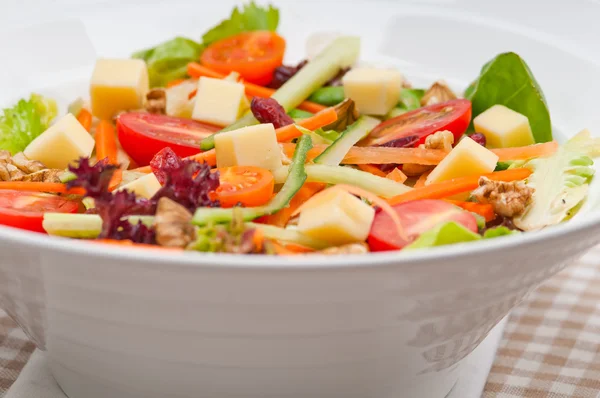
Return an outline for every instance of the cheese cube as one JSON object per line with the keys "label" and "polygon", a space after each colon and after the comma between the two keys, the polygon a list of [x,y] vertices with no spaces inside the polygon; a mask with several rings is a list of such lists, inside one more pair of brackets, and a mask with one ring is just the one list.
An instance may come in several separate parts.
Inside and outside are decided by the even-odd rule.
{"label": "cheese cube", "polygon": [[144,198],[149,199],[161,188],[161,185],[156,177],[152,172],[131,182],[119,188],[117,191],[123,190],[127,190],[134,193],[139,196]]}
{"label": "cheese cube", "polygon": [[391,69],[380,69],[363,67],[352,69],[343,77],[343,85],[345,97],[353,99],[360,113],[371,115],[385,115],[398,103],[403,80],[401,73],[399,71]]}
{"label": "cheese cube", "polygon": [[196,120],[213,124],[220,126],[226,126],[235,122],[239,118],[245,94],[245,89],[243,84],[226,80],[205,77],[201,77],[198,81],[197,93],[192,118]]}
{"label": "cheese cube", "polygon": [[92,153],[95,145],[95,141],[82,125],[78,121],[71,113],[65,115],[29,144],[23,152],[30,159],[40,161],[48,168],[61,169],[67,168],[68,165],[82,157],[89,157]]}
{"label": "cheese cube", "polygon": [[493,172],[495,168],[499,158],[496,154],[477,143],[469,137],[464,137],[436,167],[431,172],[426,180],[426,184],[444,181],[459,177],[489,173]]}
{"label": "cheese cube", "polygon": [[298,222],[298,230],[311,237],[337,245],[364,241],[368,236],[375,214],[375,210],[358,198],[345,191],[339,190],[332,190],[325,200],[320,200],[315,204],[303,209],[300,214]]}
{"label": "cheese cube", "polygon": [[481,133],[485,135],[488,147],[493,148],[500,148],[524,146],[530,145],[535,143],[531,128],[527,117],[503,105],[494,105],[473,119],[473,121],[476,132]]}
{"label": "cheese cube", "polygon": [[147,66],[143,60],[133,59],[99,59],[96,63],[94,71],[91,79],[90,92],[92,111],[93,115],[101,119],[111,119],[120,111],[133,110],[143,108],[145,97],[149,89],[149,80]]}
{"label": "cheese cube", "polygon": [[275,130],[273,124],[260,124],[227,132],[223,132],[215,135],[215,146],[217,165],[219,167],[242,166],[255,166],[274,171],[282,167],[281,150],[278,144]]}

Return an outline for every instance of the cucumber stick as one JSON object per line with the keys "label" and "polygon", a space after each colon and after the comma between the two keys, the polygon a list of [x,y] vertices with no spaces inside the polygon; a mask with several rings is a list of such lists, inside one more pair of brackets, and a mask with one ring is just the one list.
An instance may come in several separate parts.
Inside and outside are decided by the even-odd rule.
{"label": "cucumber stick", "polygon": [[314,159],[314,163],[332,166],[338,166],[351,148],[359,141],[363,138],[374,128],[382,122],[375,118],[367,116],[361,116],[358,120],[347,128],[338,139],[325,149],[319,156]]}
{"label": "cucumber stick", "polygon": [[[412,189],[405,185],[386,178],[377,176],[367,172],[348,167],[340,166],[333,166],[313,164],[305,166],[308,182],[320,182],[330,184],[343,184],[352,185],[366,190],[383,197],[387,198],[402,194]],[[286,179],[287,175],[287,169],[283,167],[274,174],[275,183],[280,183]]]}
{"label": "cucumber stick", "polygon": [[[100,234],[102,227],[102,219],[97,214],[76,214],[54,213],[45,213],[43,220],[43,228],[49,235],[66,237],[70,238],[91,239],[97,238]],[[154,219],[152,216],[130,216],[126,218],[132,223],[137,223],[141,221],[148,226],[152,226]]]}
{"label": "cucumber stick", "polygon": [[[271,201],[263,206],[248,208],[242,208],[242,217],[244,221],[250,221],[264,215],[272,214],[287,206],[296,193],[302,186],[306,180],[305,164],[308,151],[312,148],[312,141],[309,135],[303,135],[298,141],[290,166],[286,169],[288,172],[283,187]],[[221,223],[230,222],[233,218],[233,210],[231,209],[202,207],[197,209],[194,215],[192,223],[201,226],[211,223]]]}
{"label": "cucumber stick", "polygon": [[[359,37],[345,36],[336,39],[324,50],[277,90],[272,96],[282,105],[286,112],[295,108],[309,97],[315,91],[338,74],[339,70],[353,64],[358,58],[360,50],[360,41]],[[259,123],[249,111],[245,116],[222,130],[223,132],[237,129]],[[209,150],[214,148],[214,134],[201,141],[200,146],[202,150]]]}

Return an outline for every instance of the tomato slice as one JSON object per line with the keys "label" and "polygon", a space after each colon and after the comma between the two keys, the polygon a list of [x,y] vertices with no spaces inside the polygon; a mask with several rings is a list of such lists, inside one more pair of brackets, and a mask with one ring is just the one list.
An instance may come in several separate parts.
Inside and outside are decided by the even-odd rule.
{"label": "tomato slice", "polygon": [[268,202],[273,195],[274,187],[274,177],[270,171],[262,168],[251,166],[234,166],[230,167],[217,169],[220,173],[220,185],[215,192],[216,198],[219,200],[222,207],[232,207],[240,203],[244,206],[249,207],[253,207],[262,205]]}
{"label": "tomato slice", "polygon": [[268,84],[272,79],[275,68],[282,65],[285,49],[285,40],[274,32],[266,31],[254,31],[243,33],[217,41],[204,50],[201,57],[202,64],[216,71],[226,74],[236,70],[245,80],[255,84],[264,85]]}
{"label": "tomato slice", "polygon": [[385,212],[379,211],[375,216],[367,242],[373,251],[399,250],[418,238],[421,234],[444,222],[453,221],[461,224],[474,232],[478,231],[476,219],[471,213],[464,211],[450,203],[440,200],[425,199],[406,202],[393,206],[400,219],[402,226],[408,238],[406,241],[398,234],[394,222]]}
{"label": "tomato slice", "polygon": [[43,214],[47,212],[76,213],[79,208],[79,202],[54,195],[32,192],[9,190],[0,190],[0,224],[31,231],[44,233],[45,232],[42,226],[43,220]]}
{"label": "tomato slice", "polygon": [[181,157],[191,156],[200,152],[199,145],[204,138],[219,130],[219,127],[199,122],[189,119],[137,112],[128,112],[120,115],[117,120],[117,130],[120,143],[122,147],[133,160],[140,166],[148,165],[154,155],[167,146],[172,148],[175,153]]}
{"label": "tomato slice", "polygon": [[441,130],[448,130],[452,132],[456,142],[468,128],[471,118],[471,101],[464,99],[456,99],[445,102],[424,107],[399,115],[380,124],[372,130],[368,137],[360,142],[360,146],[376,146],[413,147],[425,142],[425,138],[429,135]]}

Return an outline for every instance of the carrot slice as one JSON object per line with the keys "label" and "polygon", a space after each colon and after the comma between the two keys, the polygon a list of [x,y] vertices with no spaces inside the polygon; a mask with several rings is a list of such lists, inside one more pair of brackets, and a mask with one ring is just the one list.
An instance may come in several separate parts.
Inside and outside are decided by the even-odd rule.
{"label": "carrot slice", "polygon": [[424,187],[427,179],[431,171],[426,171],[428,172],[423,173],[417,180],[414,186],[414,188],[419,188]]}
{"label": "carrot slice", "polygon": [[388,175],[375,166],[371,164],[358,164],[357,167],[361,170],[372,174],[381,177],[385,177]]}
{"label": "carrot slice", "polygon": [[[107,158],[110,165],[118,165],[117,152],[116,130],[111,123],[103,119],[98,125],[95,136],[96,144],[96,158],[100,160]],[[118,170],[114,173],[109,186],[109,190],[112,191],[122,182],[122,171]]]}
{"label": "carrot slice", "polygon": [[67,189],[66,185],[62,183],[29,182],[27,181],[0,181],[0,189],[14,190],[21,191],[42,192],[57,193],[79,195],[84,195],[86,191],[82,188],[77,188]]}
{"label": "carrot slice", "polygon": [[294,213],[301,205],[307,201],[317,193],[325,188],[325,184],[321,183],[314,183],[306,182],[294,196],[290,202],[289,206],[285,207],[276,213],[274,214],[265,216],[261,218],[261,222],[268,224],[277,226],[282,228],[286,226]]}
{"label": "carrot slice", "polygon": [[[193,62],[188,64],[187,69],[189,75],[197,78],[205,76],[206,77],[217,78],[221,79],[226,77],[226,76],[198,63]],[[260,86],[252,83],[244,82],[245,92],[248,96],[254,97],[254,96],[267,98],[272,96],[276,90]],[[308,101],[305,101],[297,107],[308,112],[316,113],[326,108],[325,106]]]}
{"label": "carrot slice", "polygon": [[[401,203],[413,200],[426,199],[440,199],[447,198],[454,195],[472,190],[478,187],[478,182],[481,175],[475,175],[473,176],[461,177],[438,183],[432,184],[415,189],[388,199],[388,203],[392,206]],[[532,173],[530,169],[523,168],[512,169],[485,174],[483,176],[496,181],[513,181],[525,179]]]}
{"label": "carrot slice", "polygon": [[[314,130],[327,125],[336,121],[338,116],[336,111],[332,108],[327,108],[314,115],[299,122],[298,125],[309,130]],[[279,142],[285,142],[301,136],[302,132],[293,124],[276,129],[278,143]]]}
{"label": "carrot slice", "polygon": [[493,221],[496,217],[493,206],[491,204],[487,204],[471,202],[458,201],[454,200],[447,199],[445,200],[449,202],[468,211],[478,214],[485,218],[486,222]]}
{"label": "carrot slice", "polygon": [[387,174],[386,177],[387,178],[400,183],[404,183],[408,178],[400,169],[396,167],[396,168]]}
{"label": "carrot slice", "polygon": [[87,109],[83,108],[78,112],[77,119],[82,126],[86,129],[86,131],[90,132],[92,124],[92,115]]}
{"label": "carrot slice", "polygon": [[550,142],[519,147],[492,149],[490,150],[499,156],[499,161],[518,160],[525,160],[552,155],[557,150],[559,145],[555,140]]}

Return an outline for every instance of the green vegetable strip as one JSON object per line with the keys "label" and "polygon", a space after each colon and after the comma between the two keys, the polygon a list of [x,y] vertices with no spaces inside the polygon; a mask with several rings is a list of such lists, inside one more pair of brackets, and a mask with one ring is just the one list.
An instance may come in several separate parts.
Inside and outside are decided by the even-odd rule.
{"label": "green vegetable strip", "polygon": [[[337,74],[341,68],[353,64],[358,57],[358,53],[360,48],[360,42],[358,38],[354,37],[341,37],[337,39],[313,60],[306,65],[295,75],[277,90],[272,97],[282,105],[286,111],[296,108],[314,92]],[[259,123],[250,112],[236,122],[221,131],[229,131]],[[209,150],[214,148],[214,134],[201,141],[200,146],[202,150]]]}
{"label": "green vegetable strip", "polygon": [[282,228],[275,226],[265,224],[247,223],[247,227],[255,228],[261,231],[266,238],[274,239],[289,243],[293,243],[319,250],[329,247],[332,244],[316,239],[312,238],[296,230],[288,228]]}
{"label": "green vegetable strip", "polygon": [[332,106],[336,105],[340,103],[345,99],[344,88],[342,87],[322,87],[312,93],[308,100],[322,105],[328,106]]}
{"label": "green vegetable strip", "polygon": [[[251,208],[243,208],[241,213],[243,221],[250,221],[264,215],[272,214],[287,206],[296,193],[302,186],[306,180],[305,164],[307,153],[312,147],[312,141],[309,135],[303,135],[298,141],[289,169],[289,174],[282,188],[274,198],[270,202],[263,206]],[[233,217],[233,209],[211,208],[202,207],[197,209],[192,222],[198,226],[202,226],[211,223],[219,223],[230,222]]]}

